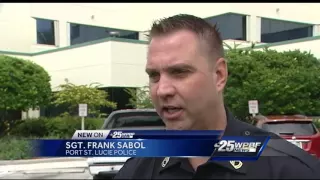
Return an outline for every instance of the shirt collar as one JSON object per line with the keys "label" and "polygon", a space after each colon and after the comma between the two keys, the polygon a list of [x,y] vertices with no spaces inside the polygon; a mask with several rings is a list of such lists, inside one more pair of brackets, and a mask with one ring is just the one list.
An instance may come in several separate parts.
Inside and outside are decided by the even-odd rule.
{"label": "shirt collar", "polygon": [[[226,108],[225,107],[227,118],[227,125],[223,136],[237,136],[250,135],[250,131],[248,131],[244,130],[241,122],[235,118],[231,112]],[[175,167],[179,167],[183,169],[189,171],[187,170],[193,169],[192,168],[187,158],[181,158],[171,157],[169,158],[163,158],[163,160],[160,166],[160,173],[168,169]],[[210,161],[212,162],[208,162],[208,164],[214,164],[228,169],[234,172],[244,174],[247,172],[248,163],[250,163],[251,162],[235,161]],[[166,159],[167,161],[164,160]]]}
{"label": "shirt collar", "polygon": [[[237,120],[229,110],[225,107],[227,119],[227,125],[223,136],[239,136],[250,135],[250,131],[247,130],[243,128],[243,125],[241,121]],[[247,171],[248,163],[250,163],[251,162],[243,161],[212,161],[209,163],[213,163],[221,166],[231,170],[235,172],[245,174]]]}

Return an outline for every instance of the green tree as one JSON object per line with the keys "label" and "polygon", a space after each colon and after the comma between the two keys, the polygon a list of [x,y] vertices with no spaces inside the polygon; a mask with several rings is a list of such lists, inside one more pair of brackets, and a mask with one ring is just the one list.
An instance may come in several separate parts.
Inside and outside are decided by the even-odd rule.
{"label": "green tree", "polygon": [[116,103],[108,100],[108,93],[102,90],[98,89],[101,85],[98,83],[92,83],[88,85],[76,85],[71,83],[66,79],[66,83],[64,84],[59,85],[58,90],[54,95],[54,99],[53,104],[56,105],[68,105],[69,108],[67,114],[71,115],[76,113],[78,109],[78,105],[81,104],[87,104],[88,106],[88,115],[97,116],[99,117],[106,114],[101,114],[99,108],[104,107],[116,108]]}
{"label": "green tree", "polygon": [[154,107],[151,100],[149,93],[149,88],[146,86],[142,87],[136,88],[135,89],[131,88],[126,88],[125,91],[132,97],[129,99],[129,103],[128,105],[132,106],[135,108],[139,109],[152,108]]}
{"label": "green tree", "polygon": [[4,120],[9,110],[26,110],[30,108],[34,108],[47,105],[50,103],[51,92],[50,77],[48,73],[40,66],[28,60],[12,57],[8,56],[0,55],[0,119]]}
{"label": "green tree", "polygon": [[249,116],[248,107],[248,100],[259,100],[259,112],[264,115],[302,114],[309,115],[320,115],[320,61],[310,53],[297,50],[291,51],[278,52],[266,49],[262,50],[256,50],[248,49],[244,50],[231,48],[225,55],[228,61],[229,77],[225,91],[225,101],[228,107],[240,118],[247,121]]}

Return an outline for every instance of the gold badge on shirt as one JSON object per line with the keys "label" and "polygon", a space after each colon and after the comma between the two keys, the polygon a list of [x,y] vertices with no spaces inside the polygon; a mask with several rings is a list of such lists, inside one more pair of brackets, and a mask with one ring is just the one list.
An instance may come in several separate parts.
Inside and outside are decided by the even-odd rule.
{"label": "gold badge on shirt", "polygon": [[170,159],[170,157],[165,157],[163,161],[162,162],[162,167],[165,167],[169,161]]}
{"label": "gold badge on shirt", "polygon": [[242,167],[243,163],[240,161],[230,161],[230,164],[236,169],[240,169]]}

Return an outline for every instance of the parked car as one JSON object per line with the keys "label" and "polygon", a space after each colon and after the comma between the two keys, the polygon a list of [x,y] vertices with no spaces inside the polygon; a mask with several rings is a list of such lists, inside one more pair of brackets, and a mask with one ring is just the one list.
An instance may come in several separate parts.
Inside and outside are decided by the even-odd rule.
{"label": "parked car", "polygon": [[313,123],[313,119],[309,117],[300,115],[295,115],[291,116],[257,116],[253,118],[256,120],[256,126],[262,129],[276,134],[294,144],[303,149],[312,155],[316,156],[316,157],[320,158],[320,132]]}
{"label": "parked car", "polygon": [[[102,129],[108,130],[112,129],[121,130],[135,129],[136,130],[146,129],[148,130],[153,129],[151,130],[158,129],[164,129],[165,127],[164,123],[158,115],[155,110],[151,109],[130,109],[126,110],[118,110],[111,113],[105,121],[102,127]],[[93,157],[87,159],[90,174],[93,176],[93,179],[112,179],[119,170],[121,169],[123,165],[129,157]]]}

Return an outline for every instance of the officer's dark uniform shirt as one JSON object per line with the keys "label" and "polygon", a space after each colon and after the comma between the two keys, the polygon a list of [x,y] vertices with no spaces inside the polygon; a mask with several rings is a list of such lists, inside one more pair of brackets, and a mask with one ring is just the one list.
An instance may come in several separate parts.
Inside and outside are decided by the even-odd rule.
{"label": "officer's dark uniform shirt", "polygon": [[238,161],[234,162],[226,161],[218,161],[208,162],[198,167],[196,172],[192,167],[187,158],[132,158],[128,159],[123,167],[113,179],[320,179],[320,160],[310,155],[306,152],[276,135],[262,130],[249,124],[239,121],[227,110],[227,115],[228,123],[224,135],[227,136],[239,136],[262,135],[269,135],[273,137],[269,142],[262,155],[257,161]]}

